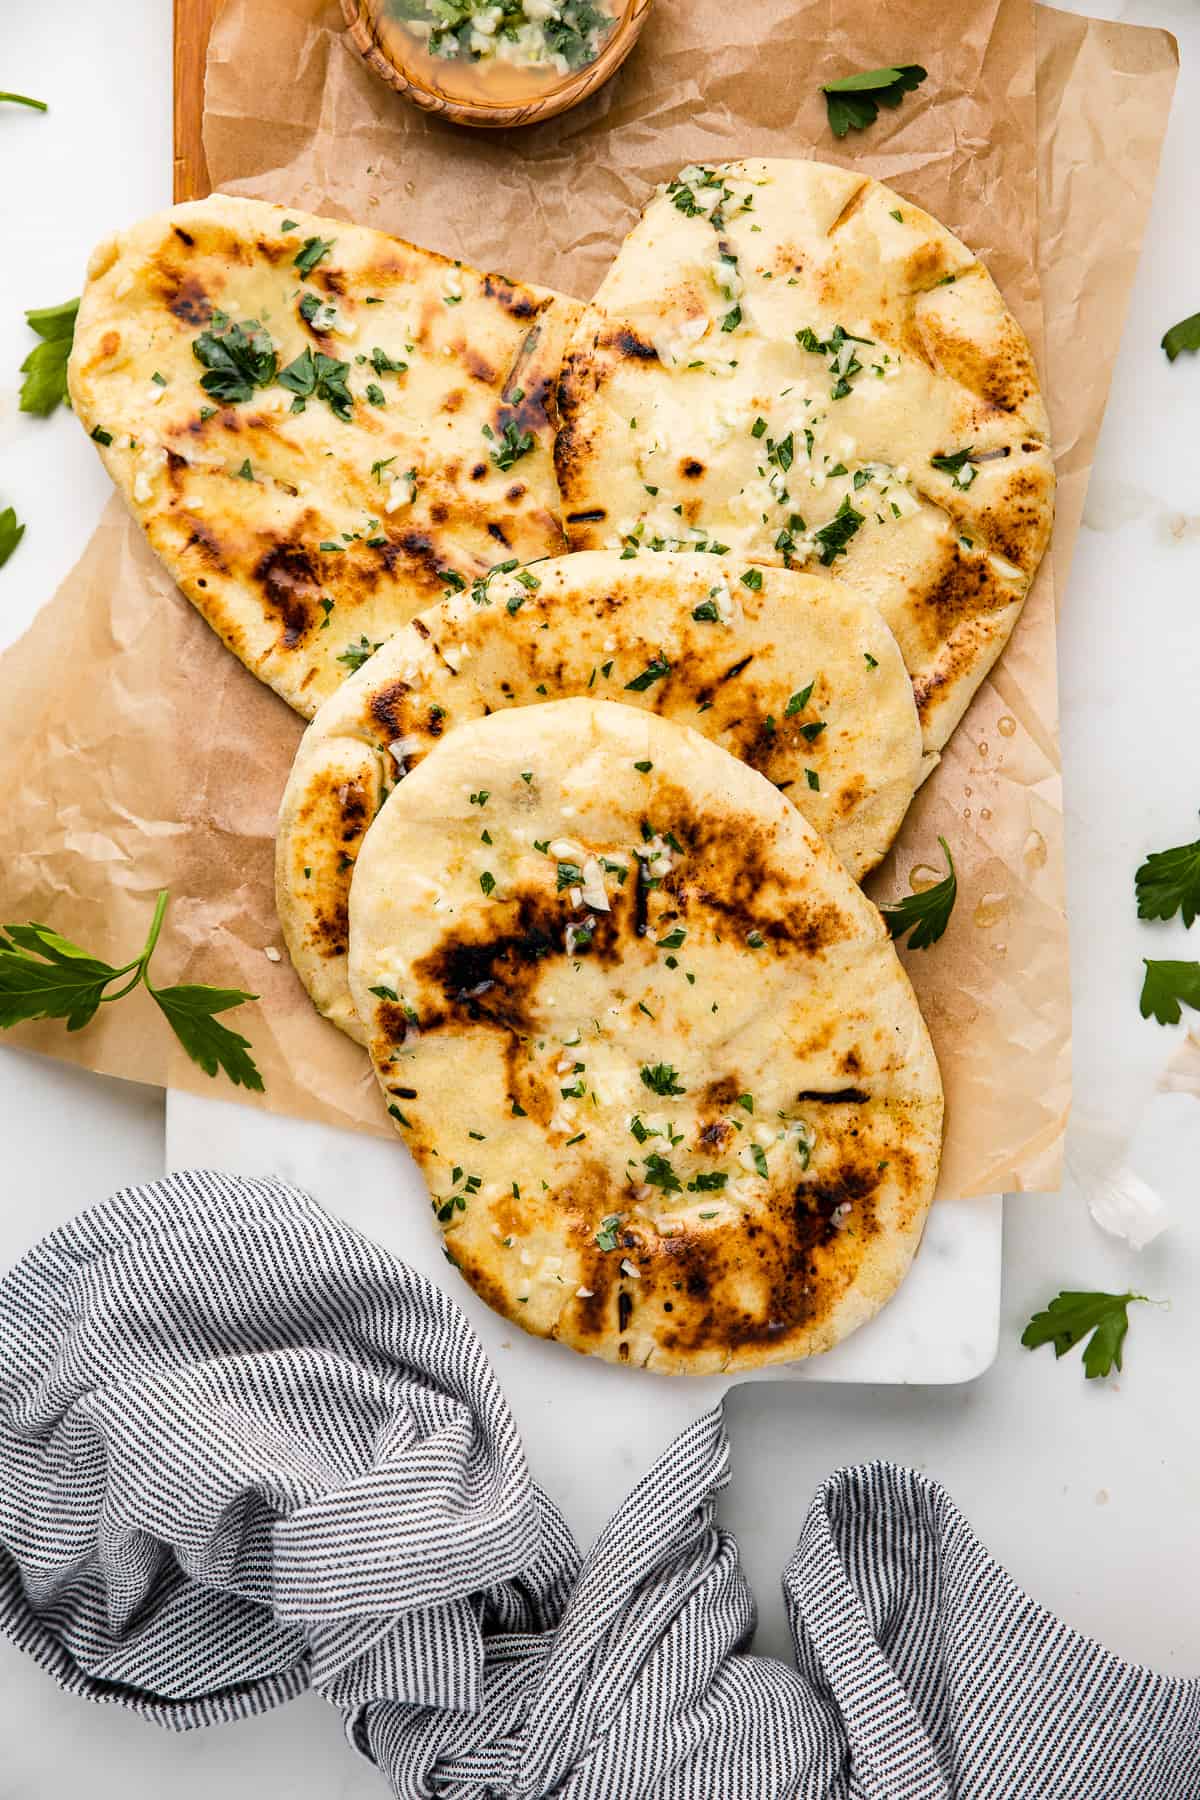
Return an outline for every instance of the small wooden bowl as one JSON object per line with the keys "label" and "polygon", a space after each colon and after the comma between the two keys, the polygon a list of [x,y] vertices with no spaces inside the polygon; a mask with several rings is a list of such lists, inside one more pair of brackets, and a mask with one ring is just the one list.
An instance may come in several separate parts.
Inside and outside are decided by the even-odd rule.
{"label": "small wooden bowl", "polygon": [[448,95],[414,68],[403,64],[381,43],[364,0],[341,0],[351,39],[367,66],[393,89],[423,109],[460,125],[497,129],[533,124],[556,116],[581,102],[605,83],[623,63],[636,42],[654,0],[626,0],[625,9],[596,59],[540,96],[520,103],[479,101]]}

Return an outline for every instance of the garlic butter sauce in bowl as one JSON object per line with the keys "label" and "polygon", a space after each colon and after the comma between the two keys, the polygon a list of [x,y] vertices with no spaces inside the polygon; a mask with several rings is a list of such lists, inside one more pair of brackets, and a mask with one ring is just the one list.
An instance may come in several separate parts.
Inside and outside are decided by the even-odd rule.
{"label": "garlic butter sauce in bowl", "polygon": [[370,69],[417,105],[462,124],[496,128],[536,122],[567,110],[600,87],[623,62],[636,41],[653,0],[341,0],[352,40]]}

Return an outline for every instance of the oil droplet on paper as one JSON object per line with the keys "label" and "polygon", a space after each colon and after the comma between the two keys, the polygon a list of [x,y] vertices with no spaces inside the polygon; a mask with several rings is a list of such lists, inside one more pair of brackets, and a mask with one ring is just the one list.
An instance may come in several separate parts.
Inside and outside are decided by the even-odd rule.
{"label": "oil droplet on paper", "polygon": [[911,869],[909,878],[912,891],[917,893],[926,891],[934,886],[944,878],[943,873],[927,864],[917,864]]}
{"label": "oil droplet on paper", "polygon": [[989,744],[985,741],[981,741],[978,746],[978,753],[981,758],[986,758],[989,753]]}
{"label": "oil droplet on paper", "polygon": [[1026,839],[1023,848],[1024,857],[1031,870],[1039,869],[1045,866],[1048,852],[1046,842],[1041,833],[1036,830],[1031,830]]}
{"label": "oil droplet on paper", "polygon": [[1011,715],[1004,715],[998,720],[997,729],[1005,737],[1012,737],[1016,730],[1016,721]]}
{"label": "oil droplet on paper", "polygon": [[963,791],[964,797],[969,798],[971,797],[973,791],[970,786],[964,786]]}
{"label": "oil droplet on paper", "polygon": [[972,816],[970,807],[963,809],[963,815],[964,820],[970,819],[971,815]]}
{"label": "oil droplet on paper", "polygon": [[998,924],[1006,917],[1009,906],[1009,897],[1003,893],[986,893],[977,904],[974,913],[974,923],[981,929],[990,929]]}
{"label": "oil droplet on paper", "polygon": [[982,808],[980,812],[980,817],[982,821],[990,821],[993,815],[990,808]]}

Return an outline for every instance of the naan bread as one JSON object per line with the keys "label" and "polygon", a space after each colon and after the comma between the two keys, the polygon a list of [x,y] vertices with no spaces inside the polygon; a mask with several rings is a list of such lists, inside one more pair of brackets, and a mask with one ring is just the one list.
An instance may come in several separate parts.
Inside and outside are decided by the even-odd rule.
{"label": "naan bread", "polygon": [[392,793],[362,844],[350,902],[350,987],[391,1113],[426,1177],[450,1257],[486,1301],[524,1329],[617,1362],[688,1374],[758,1366],[826,1350],[878,1311],[907,1271],[935,1187],[943,1103],[934,1054],[912,991],[878,913],[796,809],[762,776],[692,730],[630,707],[575,698],[475,720],[450,733]]}
{"label": "naan bread", "polygon": [[941,749],[1012,630],[1049,537],[1055,486],[1048,423],[1029,346],[986,270],[963,244],[929,215],[872,179],[820,163],[754,160],[686,171],[653,199],[621,250],[572,339],[560,385],[557,467],[572,548],[720,541],[757,562],[826,567],[879,606],[901,645],[913,681],[929,756]]}
{"label": "naan bread", "polygon": [[[248,199],[214,196],[144,221],[95,251],[80,308],[69,375],[73,405],[154,548],[192,602],[246,666],[307,717],[378,644],[440,595],[447,570],[471,580],[507,556],[531,559],[564,549],[552,463],[553,389],[576,302],[476,271],[372,230]],[[250,356],[267,385],[244,382],[237,400],[200,385],[237,390],[238,368],[209,371],[194,354],[197,342],[209,357]],[[256,320],[268,338],[246,347],[219,315],[241,328]]]}
{"label": "naan bread", "polygon": [[324,704],[302,739],[281,806],[276,865],[278,911],[292,960],[320,1011],[360,1041],[364,1033],[350,1000],[346,975],[349,888],[361,841],[392,784],[458,725],[489,713],[573,695],[616,700],[686,722],[759,770],[795,803],[857,878],[881,861],[899,827],[921,772],[921,738],[910,684],[894,638],[872,605],[830,578],[756,569],[697,554],[624,559],[603,552],[585,553],[498,574],[445,600],[404,627]]}

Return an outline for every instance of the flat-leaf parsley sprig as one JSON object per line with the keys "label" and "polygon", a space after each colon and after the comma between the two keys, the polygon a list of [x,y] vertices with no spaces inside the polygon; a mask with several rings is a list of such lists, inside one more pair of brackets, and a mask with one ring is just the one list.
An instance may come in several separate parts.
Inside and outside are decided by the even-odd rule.
{"label": "flat-leaf parsley sprig", "polygon": [[823,85],[830,128],[838,139],[845,137],[850,129],[862,130],[875,122],[880,104],[893,109],[899,106],[905,94],[920,85],[927,78],[927,71],[921,65],[897,65],[854,74]]}
{"label": "flat-leaf parsley sprig", "polygon": [[61,404],[70,405],[67,383],[67,364],[71,352],[80,299],[76,298],[52,307],[26,310],[26,322],[42,341],[35,345],[21,365],[20,371],[25,378],[20,389],[19,407],[21,411],[45,418]]}
{"label": "flat-leaf parsley sprig", "polygon": [[1184,927],[1189,928],[1200,913],[1200,841],[1149,853],[1134,875],[1138,918],[1150,920],[1167,920],[1180,913]]}
{"label": "flat-leaf parsley sprig", "polygon": [[1114,1368],[1121,1372],[1123,1347],[1128,1328],[1128,1306],[1133,1303],[1147,1303],[1147,1296],[1130,1292],[1118,1295],[1099,1291],[1067,1291],[1059,1292],[1046,1309],[1033,1314],[1019,1341],[1027,1348],[1034,1349],[1048,1343],[1053,1344],[1056,1358],[1060,1358],[1087,1337],[1083,1355],[1085,1374],[1088,1379],[1107,1376]]}
{"label": "flat-leaf parsley sprig", "polygon": [[154,1000],[189,1057],[213,1078],[220,1067],[234,1084],[262,1092],[264,1083],[250,1053],[249,1041],[217,1021],[215,1016],[258,997],[241,990],[186,983],[160,989],[152,982],[149,971],[170,897],[165,889],[159,893],[148,936],[138,956],[117,968],[94,956],[43,923],[9,924],[0,931],[0,1030],[29,1019],[65,1019],[70,1032],[88,1025],[102,1004],[120,1000],[141,984]]}
{"label": "flat-leaf parsley sprig", "polygon": [[1178,322],[1167,330],[1161,340],[1161,345],[1169,361],[1173,362],[1181,352],[1186,351],[1194,353],[1200,352],[1200,311]]}
{"label": "flat-leaf parsley sprig", "polygon": [[889,932],[894,940],[909,932],[908,945],[909,949],[924,949],[938,941],[945,932],[957,898],[957,879],[952,857],[945,839],[939,836],[938,841],[945,855],[949,872],[943,880],[927,889],[907,895],[896,904],[882,907],[881,911]]}

